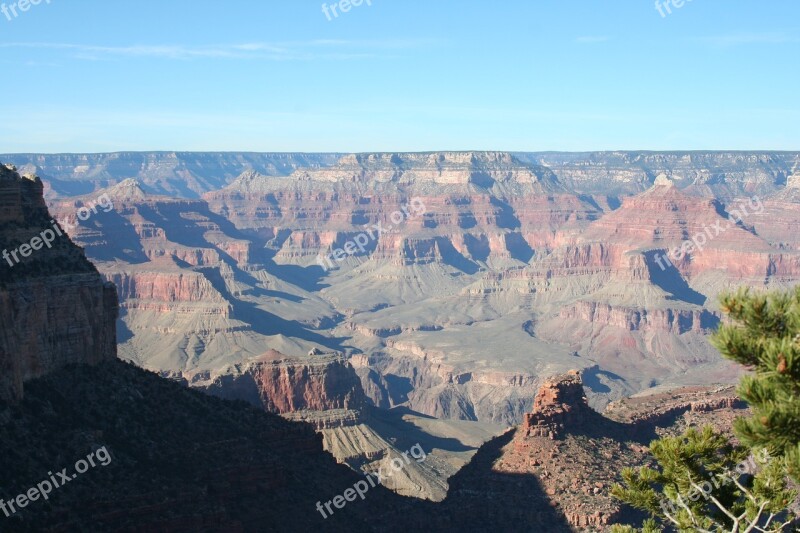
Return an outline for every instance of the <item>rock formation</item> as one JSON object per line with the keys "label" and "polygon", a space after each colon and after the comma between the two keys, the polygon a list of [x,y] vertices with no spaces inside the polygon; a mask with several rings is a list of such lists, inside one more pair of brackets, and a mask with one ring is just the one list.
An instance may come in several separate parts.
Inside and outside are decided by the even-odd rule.
{"label": "rock formation", "polygon": [[541,387],[534,401],[532,413],[526,414],[520,430],[525,436],[546,437],[553,439],[559,437],[567,426],[577,427],[585,421],[590,410],[584,392],[579,370],[573,370],[567,374],[548,379]]}
{"label": "rock formation", "polygon": [[741,415],[745,406],[736,398],[732,387],[702,387],[679,389],[624,400],[611,404],[604,416],[590,409],[585,398],[580,372],[572,371],[549,379],[542,385],[534,403],[534,407],[494,463],[495,470],[507,474],[528,474],[537,477],[543,490],[573,528],[580,530],[600,530],[631,517],[627,512],[609,493],[610,486],[619,481],[619,474],[624,467],[643,464],[648,460],[647,447],[650,441],[660,435],[680,433],[690,426],[714,425],[718,431],[729,433],[734,419]]}
{"label": "rock formation", "polygon": [[[341,410],[350,410],[358,414],[368,405],[358,377],[341,354],[314,354],[307,358],[289,358],[278,352],[272,351],[240,368],[225,370],[215,377],[204,373],[196,374],[188,380],[193,386],[204,389],[213,394],[230,399],[240,399],[256,405],[269,412],[283,415],[301,412],[319,412]],[[341,423],[352,423],[358,420],[350,418]],[[314,422],[307,415],[305,421]]]}
{"label": "rock formation", "polygon": [[18,399],[23,395],[23,383],[69,364],[82,363],[93,364],[114,359],[116,355],[115,321],[117,314],[117,297],[113,286],[104,282],[94,267],[49,216],[42,194],[43,184],[37,177],[21,177],[14,168],[0,165],[0,247],[7,257],[0,265],[0,321],[3,325],[0,341],[0,399]]}

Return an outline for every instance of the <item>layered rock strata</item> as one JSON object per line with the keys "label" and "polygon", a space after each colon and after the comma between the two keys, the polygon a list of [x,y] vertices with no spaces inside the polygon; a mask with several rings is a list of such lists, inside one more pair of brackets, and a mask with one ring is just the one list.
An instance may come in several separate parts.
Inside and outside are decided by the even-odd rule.
{"label": "layered rock strata", "polygon": [[[693,385],[706,378],[721,382],[736,380],[738,369],[722,361],[706,339],[721,320],[716,305],[718,293],[739,285],[782,289],[800,278],[800,247],[793,236],[798,222],[795,153],[692,153],[512,154],[500,152],[437,152],[420,154],[354,154],[268,172],[253,164],[225,187],[191,200],[154,195],[149,170],[146,179],[123,181],[107,190],[116,209],[80,223],[73,234],[108,278],[118,284],[124,312],[120,323],[122,356],[152,370],[191,373],[245,365],[271,349],[299,358],[313,349],[342,352],[352,360],[369,400],[381,407],[403,406],[434,417],[513,424],[520,423],[542,378],[575,367],[590,370],[588,398],[594,407],[656,385]],[[669,253],[699,235],[706,243],[678,259]],[[58,210],[70,212],[99,192],[57,202]],[[318,260],[349,245],[351,251],[325,271]],[[425,205],[424,213],[411,211],[413,199]],[[749,213],[736,220],[744,205]]]}

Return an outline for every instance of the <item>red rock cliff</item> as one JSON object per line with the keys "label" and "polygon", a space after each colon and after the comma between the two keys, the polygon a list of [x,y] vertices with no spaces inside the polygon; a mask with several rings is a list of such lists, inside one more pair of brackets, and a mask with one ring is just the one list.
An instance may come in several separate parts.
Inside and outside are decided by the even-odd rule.
{"label": "red rock cliff", "polygon": [[585,396],[582,382],[579,371],[573,370],[566,374],[548,379],[541,387],[535,399],[532,412],[525,415],[521,430],[527,436],[556,438],[568,424],[579,425],[590,410]]}
{"label": "red rock cliff", "polygon": [[270,351],[259,359],[242,367],[231,369],[216,377],[201,372],[191,379],[193,385],[221,397],[244,400],[263,407],[266,411],[282,415],[304,411],[361,410],[367,403],[361,384],[352,366],[340,354],[314,355],[310,354],[308,358],[291,358],[275,351]]}

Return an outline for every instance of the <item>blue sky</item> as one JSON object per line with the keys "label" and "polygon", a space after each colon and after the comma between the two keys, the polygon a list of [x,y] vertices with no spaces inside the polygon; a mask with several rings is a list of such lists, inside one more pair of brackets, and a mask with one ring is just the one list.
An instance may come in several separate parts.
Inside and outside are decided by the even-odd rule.
{"label": "blue sky", "polygon": [[[746,1],[694,0],[661,17],[652,0],[373,0],[328,21],[320,0],[139,0],[132,2],[89,0],[45,0],[14,17],[0,14],[0,62],[7,78],[0,89],[0,152],[103,152],[125,150],[324,151],[518,150],[699,149],[800,149],[800,3],[795,0]],[[21,0],[4,0],[7,7]]]}

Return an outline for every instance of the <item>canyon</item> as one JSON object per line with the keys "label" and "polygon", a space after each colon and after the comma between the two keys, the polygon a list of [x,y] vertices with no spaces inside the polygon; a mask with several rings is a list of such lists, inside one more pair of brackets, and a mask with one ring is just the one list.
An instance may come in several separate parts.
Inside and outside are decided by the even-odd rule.
{"label": "canyon", "polygon": [[[606,495],[615,473],[586,462],[592,483],[576,482],[563,460],[597,448],[624,464],[643,460],[647,439],[697,421],[722,420],[740,408],[725,385],[736,381],[741,369],[723,361],[707,340],[722,318],[715,299],[733,287],[779,288],[795,285],[800,277],[800,244],[793,230],[800,225],[800,154],[781,153],[682,153],[519,154],[498,152],[437,152],[420,154],[125,154],[3,157],[34,177],[3,181],[4,228],[11,244],[27,241],[48,218],[42,194],[54,219],[69,221],[69,236],[84,252],[66,244],[33,254],[32,264],[9,269],[2,311],[15,322],[35,279],[13,280],[17,272],[36,272],[35,261],[62,265],[36,292],[37,316],[88,317],[77,335],[98,345],[84,360],[24,344],[37,335],[2,340],[6,397],[21,398],[22,384],[75,361],[106,365],[116,356],[187,388],[246,404],[315,429],[325,450],[354,470],[373,474],[417,442],[430,451],[428,460],[404,471],[387,488],[452,509],[497,490],[495,498],[513,489],[504,476],[534,475],[537,504],[520,516],[535,522],[557,500],[565,529],[601,527],[625,515]],[[350,254],[326,272],[317,262],[375,223],[390,228],[361,252]],[[13,214],[15,200],[34,197],[37,226]],[[76,213],[105,194],[114,207],[81,221]],[[391,216],[414,199],[425,211],[398,224]],[[669,253],[702,233],[707,242],[676,260]],[[663,412],[648,401],[659,396],[670,408]],[[109,331],[116,320],[117,348]],[[35,321],[19,331],[36,331]]]}
{"label": "canyon", "polygon": [[[140,366],[198,384],[238,370],[274,350],[303,366],[310,352],[339,353],[355,371],[368,404],[381,408],[403,407],[439,419],[476,421],[500,425],[519,424],[543,378],[573,368],[583,369],[591,404],[600,408],[615,399],[656,386],[679,386],[735,380],[737,369],[722,362],[706,340],[721,318],[715,303],[719,293],[739,285],[774,288],[795,284],[800,274],[800,245],[793,236],[798,223],[799,155],[791,153],[670,153],[518,154],[498,152],[437,152],[410,154],[291,155],[280,154],[115,154],[88,156],[16,156],[23,168],[94,189],[82,196],[63,196],[51,185],[50,205],[57,217],[68,217],[102,193],[113,199],[114,209],[80,222],[70,235],[108,280],[115,283],[121,303],[120,355]],[[318,262],[373,225],[393,228],[325,271]],[[182,197],[162,195],[188,168],[203,187]],[[666,264],[671,250],[704,233],[704,247]],[[413,199],[424,206],[424,214],[391,220]]]}

